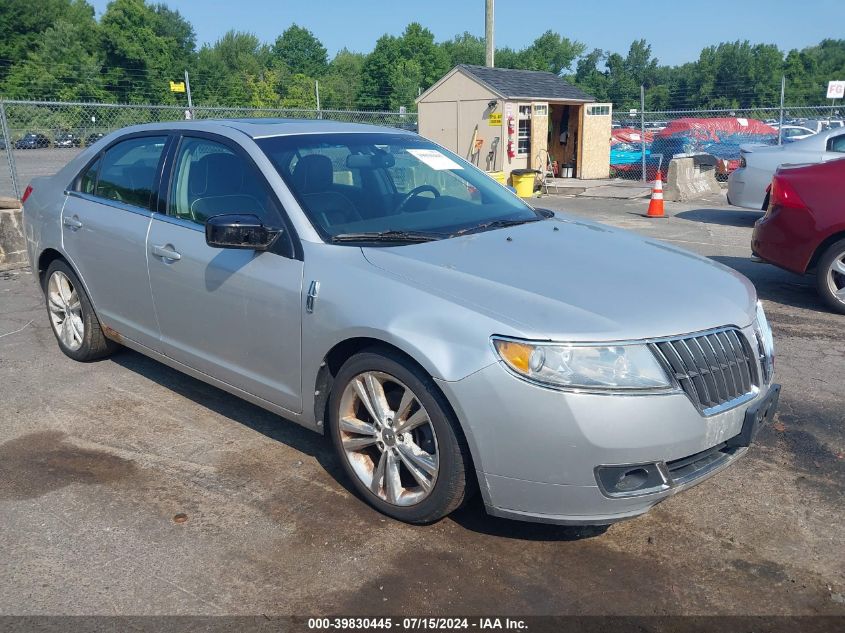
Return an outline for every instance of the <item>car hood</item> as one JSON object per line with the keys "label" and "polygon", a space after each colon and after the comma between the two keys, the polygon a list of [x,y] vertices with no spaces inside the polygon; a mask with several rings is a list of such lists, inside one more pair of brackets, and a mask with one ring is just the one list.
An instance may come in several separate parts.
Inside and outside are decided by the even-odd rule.
{"label": "car hood", "polygon": [[398,247],[369,247],[362,249],[366,259],[374,266],[417,287],[493,317],[511,330],[498,333],[542,339],[589,341],[638,339],[682,334],[728,325],[744,327],[753,322],[757,292],[744,276],[716,262],[653,239],[644,238],[630,232],[579,219],[558,215],[553,219],[432,242]]}

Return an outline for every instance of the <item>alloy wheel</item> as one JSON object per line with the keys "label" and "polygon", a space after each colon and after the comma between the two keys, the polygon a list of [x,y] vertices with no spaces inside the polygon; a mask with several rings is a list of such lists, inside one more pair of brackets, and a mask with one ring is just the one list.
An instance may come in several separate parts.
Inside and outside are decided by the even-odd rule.
{"label": "alloy wheel", "polygon": [[69,350],[74,351],[78,350],[82,345],[84,337],[84,322],[80,298],[70,279],[62,271],[55,271],[48,280],[47,291],[49,313],[52,326],[58,337]]}
{"label": "alloy wheel", "polygon": [[439,457],[436,433],[426,410],[412,390],[396,378],[384,372],[368,371],[357,375],[347,384],[341,397],[338,419],[340,437],[344,455],[356,476],[371,492],[387,503],[399,506],[411,506],[419,503],[429,496],[436,482],[439,469]]}
{"label": "alloy wheel", "polygon": [[832,295],[845,305],[845,252],[841,252],[834,258],[829,267],[827,275],[827,281]]}

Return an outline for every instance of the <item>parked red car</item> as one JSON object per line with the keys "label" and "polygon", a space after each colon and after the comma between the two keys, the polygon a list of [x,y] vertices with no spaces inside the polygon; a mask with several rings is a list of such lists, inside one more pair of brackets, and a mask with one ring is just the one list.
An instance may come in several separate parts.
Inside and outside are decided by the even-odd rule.
{"label": "parked red car", "polygon": [[834,310],[845,314],[845,158],[818,164],[793,167],[781,166],[775,174],[769,189],[769,203],[765,216],[756,222],[752,240],[752,251],[762,259],[796,273],[816,272],[818,292]]}

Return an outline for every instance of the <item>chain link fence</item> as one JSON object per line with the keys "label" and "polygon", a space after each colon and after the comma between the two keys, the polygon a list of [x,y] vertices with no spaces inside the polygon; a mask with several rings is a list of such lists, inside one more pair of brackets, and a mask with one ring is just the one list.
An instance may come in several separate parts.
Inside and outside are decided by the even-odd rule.
{"label": "chain link fence", "polygon": [[[182,120],[189,116],[195,119],[268,117],[306,119],[320,118],[347,122],[366,123],[417,130],[417,114],[410,112],[218,107],[195,106],[189,111],[179,106],[110,104],[35,101],[0,101],[0,156],[0,195],[19,198],[32,178],[55,173],[82,149],[112,131],[134,124]],[[720,110],[686,110],[642,112],[614,116],[610,145],[610,177],[632,180],[653,180],[658,170],[665,172],[669,161],[675,154],[692,153],[712,154],[717,160],[717,177],[724,179],[739,164],[739,145],[753,143],[769,144],[788,143],[829,128],[845,126],[845,110],[842,106],[784,107],[782,118],[780,107]]]}
{"label": "chain link fence", "polygon": [[0,195],[19,198],[32,178],[57,172],[84,148],[110,132],[134,124],[171,121],[192,118],[197,120],[227,118],[265,118],[324,119],[346,122],[375,124],[413,130],[417,129],[417,113],[370,111],[218,107],[194,106],[190,110],[177,106],[109,104],[37,101],[0,101],[0,155],[6,156],[0,165]]}
{"label": "chain link fence", "polygon": [[845,108],[838,106],[794,107],[775,107],[742,109],[647,111],[615,116],[611,133],[611,177],[632,180],[653,180],[659,170],[665,175],[669,160],[677,154],[709,154],[715,158],[717,179],[724,180],[739,164],[740,146],[747,144],[776,145],[780,143],[789,143],[829,129],[845,127]]}

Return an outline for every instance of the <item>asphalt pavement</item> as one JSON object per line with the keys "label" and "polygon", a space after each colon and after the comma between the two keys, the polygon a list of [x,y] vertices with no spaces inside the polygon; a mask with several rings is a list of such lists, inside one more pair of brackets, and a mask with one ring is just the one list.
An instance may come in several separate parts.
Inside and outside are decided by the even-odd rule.
{"label": "asphalt pavement", "polygon": [[[779,416],[737,464],[695,488],[662,503],[645,516],[598,531],[528,524],[487,517],[478,501],[430,527],[412,527],[382,517],[351,493],[326,439],[133,352],[124,350],[108,360],[82,365],[63,356],[56,346],[39,290],[28,270],[0,274],[0,614],[308,614],[613,614],[636,615],[693,614],[845,614],[845,461],[843,373],[845,362],[844,317],[827,312],[809,281],[749,259],[750,228],[759,214],[723,207],[719,197],[700,205],[666,204],[672,217],[658,221],[642,218],[648,200],[609,200],[547,196],[536,203],[624,227],[703,253],[749,276],[756,285],[774,328],[777,348],[777,380],[783,384]],[[666,271],[643,269],[644,284]]]}

